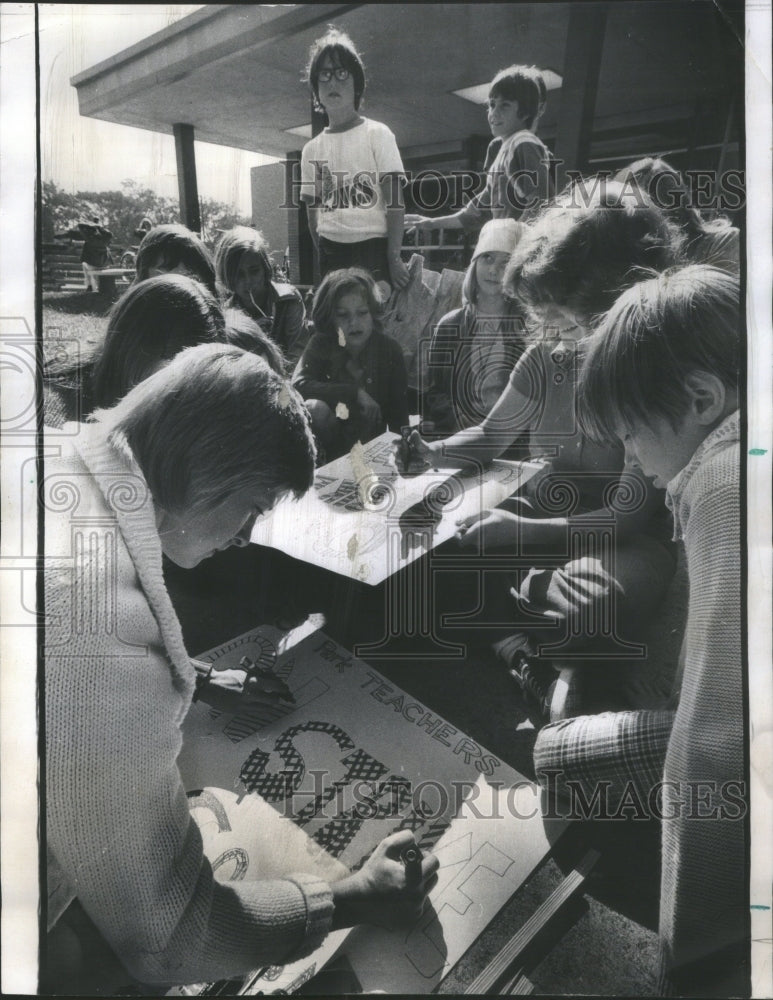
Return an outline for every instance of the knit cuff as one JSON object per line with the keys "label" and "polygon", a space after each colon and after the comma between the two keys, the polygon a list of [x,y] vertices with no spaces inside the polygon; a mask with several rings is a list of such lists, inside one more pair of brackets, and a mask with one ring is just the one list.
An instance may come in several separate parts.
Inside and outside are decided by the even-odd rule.
{"label": "knit cuff", "polygon": [[306,917],[305,939],[302,947],[303,953],[307,954],[319,947],[331,929],[334,908],[332,891],[328,882],[314,875],[306,873],[294,873],[285,877],[298,886],[305,898],[307,910]]}

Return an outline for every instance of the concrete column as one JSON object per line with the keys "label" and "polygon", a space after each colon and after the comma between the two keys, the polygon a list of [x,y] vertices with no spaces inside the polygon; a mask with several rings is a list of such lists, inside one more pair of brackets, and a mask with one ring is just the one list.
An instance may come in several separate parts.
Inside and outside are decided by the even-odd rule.
{"label": "concrete column", "polygon": [[194,148],[194,129],[192,125],[180,123],[174,123],[173,128],[175,142],[181,221],[186,227],[195,232],[200,233],[201,229],[201,221],[198,195]]}
{"label": "concrete column", "polygon": [[596,97],[609,3],[579,3],[570,5],[560,110],[558,119],[555,155],[559,161],[558,184],[559,191],[567,181],[566,170],[584,170],[588,164],[595,111]]}

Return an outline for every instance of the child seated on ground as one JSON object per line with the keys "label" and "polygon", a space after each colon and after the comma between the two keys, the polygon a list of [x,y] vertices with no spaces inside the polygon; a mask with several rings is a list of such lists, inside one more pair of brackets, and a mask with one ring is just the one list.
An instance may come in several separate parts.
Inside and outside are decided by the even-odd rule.
{"label": "child seated on ground", "polygon": [[534,67],[513,65],[497,73],[490,85],[488,100],[488,122],[494,138],[488,148],[484,165],[486,187],[463,208],[453,214],[435,218],[412,214],[405,215],[405,225],[420,230],[429,230],[443,228],[476,231],[489,219],[510,218],[528,221],[535,217],[552,195],[554,187],[550,169],[550,153],[535,133],[539,117],[544,109],[546,90],[542,74]]}
{"label": "child seated on ground", "polygon": [[186,275],[202,283],[212,294],[216,295],[215,271],[211,254],[198,235],[184,226],[176,224],[163,224],[150,229],[140,243],[135,264],[137,282],[162,274],[171,273]]}
{"label": "child seated on ground", "polygon": [[307,342],[306,316],[302,296],[291,283],[274,281],[274,274],[267,241],[259,231],[248,227],[240,226],[227,231],[222,237],[216,249],[215,264],[217,283],[225,308],[242,310],[275,342],[287,360],[288,371],[292,371]]}
{"label": "child seated on ground", "polygon": [[[675,536],[684,542],[689,580],[689,604],[680,667],[671,701],[660,711],[608,713],[572,718],[546,726],[538,735],[534,755],[538,778],[552,774],[566,793],[572,780],[589,800],[601,787],[614,810],[616,800],[634,793],[642,808],[663,821],[660,927],[666,995],[748,996],[748,970],[744,777],[744,710],[742,653],[738,379],[739,353],[739,287],[737,279],[714,267],[693,265],[640,282],[619,298],[588,345],[579,384],[579,416],[595,439],[623,440],[628,461],[666,491],[666,502],[674,517]],[[662,803],[657,811],[657,789],[662,788]],[[696,781],[703,791],[695,798]]]}
{"label": "child seated on ground", "polygon": [[381,331],[383,305],[373,278],[364,270],[352,268],[335,271],[325,277],[315,295],[312,310],[314,331],[295,371],[292,383],[306,401],[318,447],[324,453],[319,462],[323,464],[349,451],[356,441],[366,442],[388,429],[398,433],[408,422],[407,383],[406,365],[399,344]]}
{"label": "child seated on ground", "polygon": [[647,157],[636,161],[617,173],[615,180],[628,185],[634,183],[680,227],[685,236],[685,256],[690,262],[711,264],[738,276],[740,269],[740,231],[725,218],[721,217],[708,221],[695,206],[692,191],[679,171],[662,159]]}
{"label": "child seated on ground", "polygon": [[340,268],[359,267],[369,271],[377,282],[400,289],[409,282],[408,271],[400,256],[404,225],[404,207],[401,185],[404,180],[404,169],[394,135],[386,125],[361,116],[359,110],[365,86],[365,72],[361,58],[349,36],[333,27],[312,45],[307,70],[307,78],[315,105],[327,114],[328,126],[303,147],[301,161],[301,198],[306,203],[311,234],[317,250],[321,277]]}
{"label": "child seated on ground", "polygon": [[234,308],[226,308],[224,312],[225,326],[225,341],[264,358],[271,368],[279,374],[284,375],[286,371],[286,362],[282,353],[276,344],[263,330],[257,322],[240,309]]}
{"label": "child seated on ground", "polygon": [[[582,693],[609,707],[629,707],[635,689],[630,682],[640,666],[643,632],[673,576],[675,562],[662,500],[635,469],[625,468],[622,445],[595,445],[576,423],[576,378],[592,319],[613,304],[617,290],[633,281],[636,267],[661,270],[674,263],[679,239],[658,208],[624,193],[618,184],[589,191],[572,190],[546,210],[515,249],[503,281],[541,325],[531,331],[533,341],[518,362],[501,397],[481,423],[429,444],[414,431],[410,441],[414,452],[439,467],[484,464],[501,455],[517,436],[529,432],[532,457],[544,460],[544,471],[528,483],[523,494],[495,510],[485,510],[459,523],[459,544],[484,556],[491,554],[490,565],[470,570],[471,596],[456,575],[453,591],[437,600],[439,612],[457,631],[463,621],[472,636],[496,641],[497,651],[526,695],[537,695],[539,711],[556,717],[565,710],[566,685],[556,683],[557,671],[582,663],[590,689]],[[575,677],[573,697],[579,697],[579,678]],[[471,621],[472,609],[480,605],[481,613]]]}
{"label": "child seated on ground", "polygon": [[462,307],[447,313],[434,330],[427,360],[428,389],[423,400],[423,431],[446,435],[478,423],[487,415],[506,387],[511,371],[524,349],[524,326],[520,308],[514,300],[505,296],[502,281],[506,264],[526,229],[525,225],[510,219],[491,220],[483,227],[462,287]]}
{"label": "child seated on ground", "polygon": [[47,364],[44,375],[44,424],[60,429],[67,421],[84,421],[95,408],[110,408],[132,388],[151,374],[185,347],[224,340],[224,319],[217,302],[202,283],[179,274],[164,274],[133,284],[112,307],[103,340],[99,344],[83,346],[78,356],[53,357]]}

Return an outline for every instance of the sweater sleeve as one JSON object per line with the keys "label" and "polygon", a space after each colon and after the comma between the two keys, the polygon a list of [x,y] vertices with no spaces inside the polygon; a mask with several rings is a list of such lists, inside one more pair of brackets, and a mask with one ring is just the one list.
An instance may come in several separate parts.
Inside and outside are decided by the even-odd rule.
{"label": "sweater sleeve", "polygon": [[288,373],[293,370],[308,341],[308,330],[305,307],[301,296],[297,289],[292,288],[292,293],[288,292],[279,303],[278,312],[280,319],[277,339],[282,349],[286,359]]}
{"label": "sweater sleeve", "polygon": [[507,167],[508,186],[507,195],[510,216],[525,222],[537,215],[543,204],[551,197],[552,189],[549,168],[549,153],[544,145],[535,137],[533,141],[527,140],[519,142],[514,148]]}
{"label": "sweater sleeve", "polygon": [[293,377],[293,384],[304,399],[320,399],[334,411],[340,401],[349,407],[354,406],[357,396],[357,386],[353,381],[335,380],[331,362],[331,350],[326,338],[317,332],[310,339],[296,367]]}
{"label": "sweater sleeve", "polygon": [[660,929],[669,968],[701,959],[744,936],[748,911],[745,887],[744,717],[740,603],[740,500],[737,463],[733,474],[719,462],[710,462],[697,473],[689,488],[691,505],[686,517],[682,508],[690,593],[684,649],[684,670],[678,708],[666,759],[665,776],[672,799],[663,828],[663,859]]}
{"label": "sweater sleeve", "polygon": [[[226,977],[296,958],[316,947],[331,926],[332,898],[328,884],[309,875],[263,881],[217,882],[203,850],[199,829],[191,817],[176,761],[182,744],[179,726],[180,698],[160,644],[148,606],[136,578],[119,580],[120,627],[111,631],[99,629],[48,649],[46,673],[47,771],[47,840],[60,872],[100,931],[133,976],[148,984],[195,982]],[[57,613],[54,601],[47,610]]]}

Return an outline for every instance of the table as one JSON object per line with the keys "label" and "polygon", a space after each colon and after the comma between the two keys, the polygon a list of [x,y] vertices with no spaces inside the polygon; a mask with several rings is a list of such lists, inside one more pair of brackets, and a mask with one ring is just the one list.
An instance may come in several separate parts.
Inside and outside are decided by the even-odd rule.
{"label": "table", "polygon": [[368,585],[378,585],[454,535],[457,520],[502,503],[542,468],[542,463],[496,460],[478,472],[464,473],[459,470],[431,470],[410,478],[399,476],[391,458],[397,437],[388,431],[364,445],[356,445],[350,453],[317,470],[314,486],[300,501],[284,500],[256,523],[250,541],[275,548],[290,556]]}

